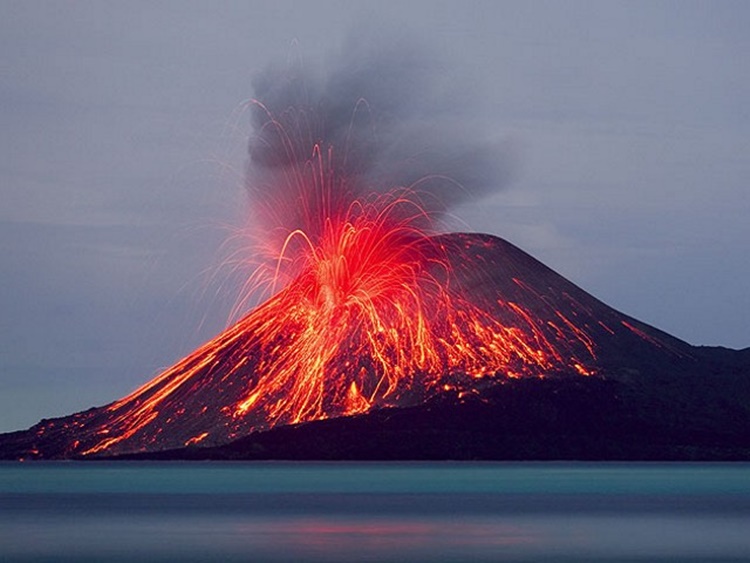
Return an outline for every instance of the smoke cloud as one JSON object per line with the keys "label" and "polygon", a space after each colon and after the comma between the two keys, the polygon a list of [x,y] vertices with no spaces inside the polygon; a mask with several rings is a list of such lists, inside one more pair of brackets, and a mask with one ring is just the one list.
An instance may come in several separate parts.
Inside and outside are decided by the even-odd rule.
{"label": "smoke cloud", "polygon": [[[346,41],[335,64],[314,70],[299,60],[269,67],[254,78],[254,95],[257,102],[252,108],[253,137],[250,143],[247,185],[253,205],[287,205],[309,208],[316,204],[303,195],[295,181],[296,174],[310,160],[316,145],[320,148],[323,160],[341,181],[333,186],[334,196],[351,200],[401,187],[411,188],[419,194],[422,206],[433,216],[438,216],[454,206],[502,187],[508,180],[508,162],[497,142],[492,142],[490,132],[476,126],[477,118],[472,85],[453,72],[435,50],[407,36],[376,38],[371,34],[360,33]],[[300,223],[287,228],[304,228]]]}

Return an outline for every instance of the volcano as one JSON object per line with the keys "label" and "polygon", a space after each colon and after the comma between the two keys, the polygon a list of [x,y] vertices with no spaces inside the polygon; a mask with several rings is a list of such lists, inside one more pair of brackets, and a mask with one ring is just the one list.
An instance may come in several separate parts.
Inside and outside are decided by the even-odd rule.
{"label": "volcano", "polygon": [[[221,334],[126,397],[105,406],[42,422],[27,430],[0,436],[0,458],[49,459],[126,457],[252,459],[748,459],[750,449],[750,350],[695,347],[612,309],[510,243],[490,235],[453,233],[403,241],[389,248],[387,235],[373,234],[383,254],[373,261],[396,282],[385,286],[364,257],[357,265],[350,257],[345,265],[323,261],[325,276],[336,276],[336,268],[346,268],[346,282],[321,279],[321,271],[303,272],[293,282]],[[387,260],[400,252],[397,262]]]}
{"label": "volcano", "polygon": [[[237,248],[227,259],[241,280],[234,325],[129,395],[105,406],[40,423],[25,431],[0,436],[0,457],[54,459],[144,456],[159,457],[347,459],[666,458],[750,458],[746,428],[750,428],[750,360],[748,351],[697,348],[610,308],[508,242],[489,235],[448,233],[451,209],[500,189],[508,172],[495,146],[496,132],[472,130],[475,120],[459,120],[462,97],[445,88],[443,69],[395,43],[370,55],[349,46],[341,66],[326,77],[315,77],[300,64],[270,69],[255,79],[255,97],[244,105],[252,124],[244,182],[248,207],[238,219]],[[247,303],[262,303],[248,312]]]}

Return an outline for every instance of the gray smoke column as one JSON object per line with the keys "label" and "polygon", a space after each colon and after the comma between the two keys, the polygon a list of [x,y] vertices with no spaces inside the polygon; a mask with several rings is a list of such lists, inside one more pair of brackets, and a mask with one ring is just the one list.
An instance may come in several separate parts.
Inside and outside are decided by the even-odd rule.
{"label": "gray smoke column", "polygon": [[317,72],[298,61],[272,66],[255,76],[252,115],[254,134],[250,142],[247,186],[260,228],[277,229],[280,210],[285,208],[285,229],[309,229],[304,217],[311,210],[320,211],[320,194],[310,187],[301,188],[299,179],[318,146],[326,169],[336,178],[327,189],[335,204],[402,187],[412,188],[420,195],[420,204],[434,217],[469,199],[480,197],[502,186],[507,180],[507,160],[496,143],[490,141],[490,132],[469,125],[478,121],[472,102],[474,86],[465,83],[440,60],[436,51],[406,36],[374,39],[362,32],[345,43],[337,63]]}
{"label": "gray smoke column", "polygon": [[[326,256],[346,271],[357,258],[345,257],[337,246],[347,239],[330,233],[337,228],[363,229],[379,224],[401,229],[404,248],[447,228],[445,217],[450,208],[500,188],[507,182],[508,161],[492,133],[482,127],[473,83],[454,71],[438,56],[438,52],[406,35],[384,38],[380,27],[378,39],[361,32],[345,43],[334,64],[315,68],[292,56],[291,62],[270,66],[254,78],[254,101],[250,105],[252,131],[246,177],[249,211],[238,249],[226,263],[235,264],[243,288],[230,318],[237,318],[252,305],[264,301]],[[370,255],[368,249],[358,249],[358,256]]]}

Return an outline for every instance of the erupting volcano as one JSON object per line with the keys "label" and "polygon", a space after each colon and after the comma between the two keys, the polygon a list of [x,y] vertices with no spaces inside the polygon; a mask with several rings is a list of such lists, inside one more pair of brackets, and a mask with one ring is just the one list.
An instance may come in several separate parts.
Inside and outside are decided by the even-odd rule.
{"label": "erupting volcano", "polygon": [[[691,346],[612,310],[509,243],[485,234],[440,234],[440,219],[449,205],[475,190],[462,171],[486,168],[485,153],[469,143],[450,149],[442,165],[435,155],[446,143],[445,139],[413,146],[414,136],[378,117],[375,101],[359,99],[343,110],[348,120],[332,119],[343,111],[325,97],[311,101],[294,76],[284,76],[282,94],[262,81],[259,90],[269,96],[249,103],[256,130],[251,147],[247,185],[253,217],[244,235],[249,250],[238,253],[249,273],[238,308],[260,295],[265,299],[231,327],[129,395],[106,406],[59,419],[43,421],[26,432],[9,435],[2,449],[8,456],[54,458],[104,456],[223,445],[237,439],[286,426],[423,405],[440,398],[458,403],[480,400],[493,389],[520,380],[550,379],[562,381],[630,375],[650,362],[686,365],[697,360]],[[400,146],[402,152],[383,149],[384,144]],[[388,168],[382,165],[384,157],[394,160]]]}

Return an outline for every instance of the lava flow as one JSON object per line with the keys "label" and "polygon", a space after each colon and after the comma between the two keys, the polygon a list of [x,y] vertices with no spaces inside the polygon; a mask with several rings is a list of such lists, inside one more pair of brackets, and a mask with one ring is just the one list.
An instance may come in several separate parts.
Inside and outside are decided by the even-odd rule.
{"label": "lava flow", "polygon": [[[365,412],[375,407],[413,405],[443,391],[461,397],[508,378],[540,377],[564,371],[590,375],[595,352],[592,340],[564,314],[551,308],[519,279],[510,280],[525,297],[534,299],[547,315],[527,311],[520,303],[496,297],[492,303],[482,294],[471,300],[464,295],[465,285],[454,278],[457,270],[466,280],[469,273],[457,266],[455,256],[475,248],[476,242],[468,238],[464,247],[456,245],[464,238],[423,237],[403,224],[389,228],[375,210],[357,206],[362,215],[331,226],[320,246],[309,245],[309,265],[294,282],[228,330],[132,394],[106,408],[106,422],[93,434],[99,438],[80,453],[102,452],[122,443],[131,451],[172,442],[174,429],[189,428],[192,435],[183,434],[176,446],[205,442],[215,443],[274,426]],[[470,254],[460,258],[475,268]]]}
{"label": "lava flow", "polygon": [[[322,216],[314,229],[286,232],[274,271],[274,280],[291,267],[296,273],[292,282],[222,334],[127,397],[107,406],[105,416],[85,417],[85,412],[75,424],[77,437],[70,451],[80,454],[158,449],[201,443],[214,444],[274,426],[366,412],[372,408],[416,404],[438,393],[453,393],[459,398],[509,378],[536,377],[572,370],[589,375],[596,351],[589,336],[562,312],[548,309],[546,316],[527,310],[522,301],[545,302],[519,279],[510,279],[523,301],[505,295],[484,294],[471,283],[482,276],[482,266],[473,254],[476,242],[432,234],[423,227],[427,218],[414,191],[400,188],[389,193],[355,200]],[[303,189],[325,195],[336,172],[325,168],[316,147],[315,158],[307,162],[298,180]]]}
{"label": "lava flow", "polygon": [[276,117],[259,102],[262,156],[273,163],[264,181],[276,186],[250,187],[259,231],[254,240],[256,267],[249,277],[251,286],[269,288],[270,297],[230,328],[128,396],[105,407],[56,421],[44,421],[34,429],[40,441],[59,434],[69,437],[62,456],[121,453],[220,443],[274,426],[363,413],[375,408],[418,404],[442,392],[458,398],[481,393],[483,387],[522,377],[542,377],[562,373],[592,375],[597,353],[590,331],[601,326],[572,295],[573,290],[554,295],[542,276],[511,271],[524,262],[520,251],[503,249],[492,237],[435,234],[433,213],[427,211],[429,178],[387,190],[370,188],[366,175],[352,172],[350,148],[326,143],[307,115],[293,108]]}
{"label": "lava flow", "polygon": [[[621,402],[614,389],[625,389],[623,398],[661,405],[664,382],[678,381],[672,374],[713,374],[724,361],[698,363],[704,352],[607,306],[512,244],[491,235],[447,232],[443,221],[451,207],[502,185],[503,163],[482,131],[467,131],[455,101],[464,99],[460,90],[430,87],[431,67],[443,79],[443,66],[425,61],[396,43],[373,57],[353,47],[340,70],[317,82],[300,69],[282,73],[273,68],[255,81],[257,99],[246,105],[253,124],[245,182],[249,203],[243,226],[227,244],[236,244],[224,261],[242,281],[229,328],[124,398],[107,405],[39,423],[29,429],[0,436],[0,459],[107,457],[132,454],[198,457],[226,445],[232,458],[232,441],[270,429],[279,429],[238,444],[242,458],[297,455],[283,448],[336,422],[298,428],[279,428],[339,417],[355,417],[349,429],[367,426],[376,443],[360,451],[379,460],[382,421],[415,421],[418,428],[390,434],[418,442],[424,437],[451,446],[436,450],[409,443],[385,454],[414,460],[441,450],[447,456],[505,459],[509,452],[495,437],[510,431],[519,441],[527,407],[532,421],[530,455],[537,456],[535,434],[557,424],[559,413],[582,403],[568,400],[583,387],[595,390],[583,401],[603,399],[560,435],[585,434],[588,424],[605,421]],[[303,455],[337,458],[339,449],[312,441]],[[525,393],[540,386],[554,394],[566,389],[559,405],[552,396]],[[457,434],[449,427],[425,431],[425,420],[465,428]],[[637,409],[618,419],[623,426],[640,421]],[[624,435],[618,430],[613,434],[618,457]],[[438,92],[448,92],[450,100],[431,100]],[[463,448],[463,438],[480,445]]]}

